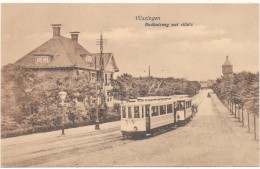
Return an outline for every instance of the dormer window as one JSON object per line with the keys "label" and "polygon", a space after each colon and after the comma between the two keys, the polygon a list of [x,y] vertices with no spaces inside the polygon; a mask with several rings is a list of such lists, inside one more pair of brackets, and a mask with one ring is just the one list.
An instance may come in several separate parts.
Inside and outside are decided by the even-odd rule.
{"label": "dormer window", "polygon": [[83,54],[84,55],[81,55],[84,60],[89,63],[93,62],[92,61],[92,56]]}
{"label": "dormer window", "polygon": [[86,56],[86,62],[92,62],[92,56]]}
{"label": "dormer window", "polygon": [[42,55],[37,55],[39,56],[35,56],[35,59],[36,63],[49,63],[51,59],[51,57],[50,56]]}

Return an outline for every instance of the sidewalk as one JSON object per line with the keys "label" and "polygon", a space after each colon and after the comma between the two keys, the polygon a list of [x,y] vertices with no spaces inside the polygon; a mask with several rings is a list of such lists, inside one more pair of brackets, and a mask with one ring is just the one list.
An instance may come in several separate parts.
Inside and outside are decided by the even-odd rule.
{"label": "sidewalk", "polygon": [[[20,136],[8,138],[1,139],[1,146],[8,146],[14,144],[18,142],[21,143],[30,141],[34,141],[51,138],[60,136],[61,137],[62,137],[61,132],[61,130],[56,130],[58,131],[54,131],[42,133],[38,133],[27,135]],[[95,130],[95,125],[92,125],[81,127],[66,129],[65,128],[65,133],[64,137],[69,136],[71,136],[86,133],[91,133],[95,132],[102,131],[114,128],[118,128],[119,131],[120,129],[120,121],[114,121],[116,122],[112,122],[100,124],[100,130]]]}
{"label": "sidewalk", "polygon": [[[233,108],[233,115],[232,113],[229,109],[229,106],[227,102],[222,102],[228,113],[237,120],[238,124],[242,126],[240,127],[246,128],[246,131],[248,131],[248,115],[249,117],[249,124],[250,132],[248,133],[254,134],[254,115],[251,113],[248,114],[247,110],[244,107],[243,114],[244,121],[244,125],[243,127],[242,118],[242,110],[237,110],[236,115],[235,117],[235,108]],[[259,119],[256,115],[256,136],[258,140],[259,137]],[[239,115],[239,120],[238,118]]]}

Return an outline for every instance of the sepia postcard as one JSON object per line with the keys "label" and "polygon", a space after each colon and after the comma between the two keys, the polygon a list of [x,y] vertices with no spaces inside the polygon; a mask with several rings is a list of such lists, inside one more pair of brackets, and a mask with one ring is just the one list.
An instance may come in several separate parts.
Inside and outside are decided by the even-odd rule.
{"label": "sepia postcard", "polygon": [[1,3],[1,167],[97,167],[101,166],[112,167],[225,167],[259,167],[259,4],[253,3],[236,4],[170,3]]}

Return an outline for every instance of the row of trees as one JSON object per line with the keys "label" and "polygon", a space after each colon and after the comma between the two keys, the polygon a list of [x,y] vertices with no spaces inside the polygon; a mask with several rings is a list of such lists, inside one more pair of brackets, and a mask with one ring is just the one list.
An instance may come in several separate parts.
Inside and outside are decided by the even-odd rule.
{"label": "row of trees", "polygon": [[[39,76],[33,71],[14,64],[10,64],[2,67],[2,77],[1,86],[2,91],[1,100],[2,98],[1,109],[2,115],[1,117],[2,137],[6,137],[45,131],[55,130],[61,128],[61,122],[62,118],[61,114],[60,99],[58,95],[59,91],[64,91],[68,93],[65,102],[68,103],[66,110],[68,117],[65,126],[70,127],[93,124],[95,119],[95,112],[93,107],[92,96],[95,96],[95,84],[88,81],[88,79],[85,74],[72,76],[65,73],[61,74],[49,73],[47,72],[43,75]],[[113,93],[115,98],[119,100],[124,99],[135,98],[139,96],[147,96],[150,87],[151,87],[155,80],[160,81],[163,79],[155,78],[135,78],[128,74],[124,74],[112,82],[114,89]],[[156,94],[157,95],[187,94],[193,96],[200,88],[200,83],[183,79],[166,78],[162,83]],[[110,121],[120,119],[120,114],[106,114],[101,121]],[[75,99],[80,102],[85,101],[82,109],[77,106]],[[118,108],[118,104],[115,108]]]}
{"label": "row of trees", "polygon": [[[152,95],[148,92],[156,80],[158,83],[161,82],[160,86],[155,94],[156,95],[162,96],[166,96],[178,94],[186,94],[190,96],[194,95],[200,90],[200,86],[199,82],[195,81],[189,81],[185,79],[179,79],[171,77],[169,78],[144,77],[134,77],[128,74],[124,74],[118,77],[117,78],[117,79],[112,82],[113,86],[114,97],[119,100],[124,100],[132,98],[147,96]],[[153,87],[156,88],[156,86]]]}
{"label": "row of trees", "polygon": [[251,113],[256,113],[258,117],[259,103],[259,72],[255,73],[247,72],[243,71],[245,72],[235,73],[230,76],[221,76],[223,77],[217,79],[213,86],[212,85],[213,90],[222,101],[226,102],[230,101],[234,102],[238,104],[243,103],[247,111]]}

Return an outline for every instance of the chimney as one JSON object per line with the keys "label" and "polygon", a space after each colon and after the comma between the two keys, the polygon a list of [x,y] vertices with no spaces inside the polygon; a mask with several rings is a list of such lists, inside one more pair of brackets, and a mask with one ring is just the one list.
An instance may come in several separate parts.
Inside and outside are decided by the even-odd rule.
{"label": "chimney", "polygon": [[52,24],[53,32],[53,37],[58,36],[60,36],[60,30],[62,25],[60,24]]}
{"label": "chimney", "polygon": [[74,31],[76,32],[70,32],[71,35],[71,39],[77,42],[78,42],[78,36],[80,32]]}

